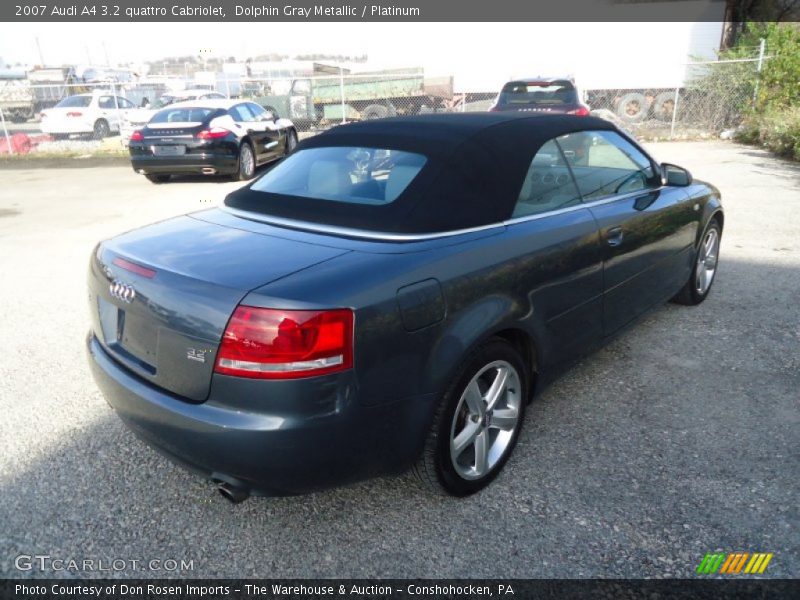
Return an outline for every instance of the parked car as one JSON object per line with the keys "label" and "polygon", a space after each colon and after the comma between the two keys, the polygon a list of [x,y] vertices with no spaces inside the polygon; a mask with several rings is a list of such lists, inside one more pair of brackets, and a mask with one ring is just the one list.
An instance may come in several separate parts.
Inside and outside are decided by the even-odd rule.
{"label": "parked car", "polygon": [[[410,468],[430,487],[458,496],[476,492],[493,480],[511,455],[533,392],[557,365],[597,345],[650,308],[672,298],[682,304],[699,304],[706,298],[714,280],[724,219],[717,189],[676,166],[658,163],[633,140],[605,120],[557,115],[471,113],[392,118],[341,126],[301,142],[296,151],[255,181],[228,195],[223,206],[164,221],[102,242],[92,254],[88,276],[92,323],[87,342],[93,376],[111,406],[132,430],[168,456],[214,480],[225,497],[238,502],[252,493],[296,493]],[[562,149],[575,138],[591,138],[589,157],[577,159]]]}
{"label": "parked car", "polygon": [[504,85],[493,105],[489,108],[489,112],[516,111],[561,114],[570,114],[580,116],[586,116],[590,114],[590,108],[580,101],[579,94],[574,82],[571,78],[548,78],[536,77],[510,81]]}
{"label": "parked car", "polygon": [[90,134],[95,140],[103,139],[112,133],[119,132],[120,126],[126,112],[136,107],[129,100],[123,97],[104,92],[78,94],[67,97],[57,103],[54,107],[42,111],[40,127],[43,132],[52,136],[57,139],[62,139],[75,134],[83,135]]}
{"label": "parked car", "polygon": [[225,95],[221,93],[204,89],[189,89],[162,94],[158,99],[151,103],[147,97],[143,97],[142,103],[139,108],[129,111],[126,115],[121,127],[120,133],[123,143],[127,143],[134,131],[145,126],[159,110],[175,103],[195,100],[226,99]]}
{"label": "parked car", "polygon": [[199,173],[208,175],[231,174],[242,180],[252,179],[258,166],[274,161],[292,152],[297,143],[297,132],[289,119],[279,119],[253,102],[237,100],[221,100],[209,99],[172,104],[156,113],[144,128],[134,131],[128,145],[133,169],[155,183],[167,182],[172,174]]}

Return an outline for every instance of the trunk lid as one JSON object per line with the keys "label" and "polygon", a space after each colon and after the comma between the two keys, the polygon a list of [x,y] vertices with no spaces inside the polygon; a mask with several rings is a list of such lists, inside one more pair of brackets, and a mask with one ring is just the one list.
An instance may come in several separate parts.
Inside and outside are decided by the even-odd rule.
{"label": "trunk lid", "polygon": [[340,249],[270,236],[205,222],[184,215],[118,236],[101,244],[90,261],[89,294],[94,333],[103,346],[119,363],[156,385],[193,402],[202,402],[207,398],[218,346],[227,323],[236,306],[250,290],[345,253]]}

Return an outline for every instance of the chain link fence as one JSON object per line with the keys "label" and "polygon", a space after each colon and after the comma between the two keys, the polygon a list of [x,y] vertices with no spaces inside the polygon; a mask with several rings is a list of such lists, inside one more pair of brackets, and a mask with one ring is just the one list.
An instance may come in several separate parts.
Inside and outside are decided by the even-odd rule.
{"label": "chain link fence", "polygon": [[591,89],[585,91],[585,100],[595,114],[613,121],[642,139],[691,139],[715,136],[724,131],[736,128],[742,121],[744,114],[753,107],[759,74],[763,58],[757,59],[688,63],[686,67],[685,84],[681,87],[633,89]]}
{"label": "chain link fence", "polygon": [[[39,115],[66,98],[78,94],[105,96],[105,108],[101,111],[109,127],[99,132],[104,136],[132,130],[124,124],[136,112],[138,122],[156,110],[158,100],[171,95],[175,99],[181,99],[181,90],[201,90],[226,97],[252,100],[281,117],[290,118],[305,136],[344,123],[395,116],[450,112],[477,112],[489,110],[496,92],[454,93],[454,77],[426,77],[420,68],[356,74],[330,68],[328,73],[290,77],[248,77],[206,73],[202,80],[173,77],[153,78],[146,82],[91,82],[57,81],[32,83],[28,80],[0,80],[0,132],[5,137],[5,151],[13,153],[15,124],[25,123],[24,133],[35,138]],[[738,126],[745,111],[751,108],[758,83],[758,75],[764,58],[690,63],[685,66],[685,85],[676,88],[589,89],[582,92],[594,115],[610,119],[642,139],[681,139],[709,137]],[[98,137],[96,131],[84,132],[83,138]]]}

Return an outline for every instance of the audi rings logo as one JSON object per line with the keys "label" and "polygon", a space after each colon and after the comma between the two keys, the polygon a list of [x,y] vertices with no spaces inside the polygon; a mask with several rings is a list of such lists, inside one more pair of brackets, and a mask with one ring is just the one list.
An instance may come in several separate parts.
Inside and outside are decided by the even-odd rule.
{"label": "audi rings logo", "polygon": [[109,291],[111,296],[126,303],[130,303],[135,299],[136,293],[134,287],[119,280],[115,280],[110,284]]}

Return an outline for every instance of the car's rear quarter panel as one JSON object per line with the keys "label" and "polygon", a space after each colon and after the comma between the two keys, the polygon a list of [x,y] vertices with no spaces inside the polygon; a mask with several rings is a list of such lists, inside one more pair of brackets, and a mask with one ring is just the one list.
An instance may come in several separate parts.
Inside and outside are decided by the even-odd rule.
{"label": "car's rear quarter panel", "polygon": [[[468,350],[502,329],[517,329],[530,339],[541,363],[557,362],[588,340],[601,335],[602,269],[596,225],[588,210],[581,210],[501,227],[461,243],[455,238],[415,251],[415,244],[394,244],[396,253],[385,253],[385,245],[377,244],[377,252],[355,251],[250,292],[243,302],[260,306],[311,307],[353,307],[356,312],[355,341],[355,368],[359,400],[366,405],[388,403],[429,393],[440,394],[457,371]],[[444,305],[442,320],[410,332],[398,302],[398,289],[433,279],[440,283]],[[436,293],[429,296],[432,306],[437,303]]]}

